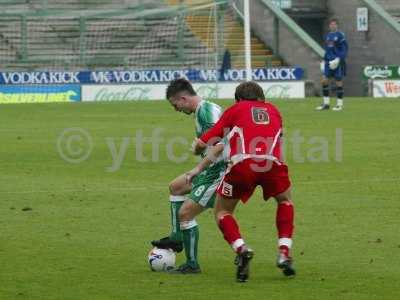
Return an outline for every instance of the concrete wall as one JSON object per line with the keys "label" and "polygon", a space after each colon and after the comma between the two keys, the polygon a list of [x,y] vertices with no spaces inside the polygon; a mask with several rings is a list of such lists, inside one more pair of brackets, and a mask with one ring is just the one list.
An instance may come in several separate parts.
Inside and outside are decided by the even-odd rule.
{"label": "concrete wall", "polygon": [[325,10],[326,8],[327,3],[325,2],[328,0],[292,0],[292,7],[295,8],[301,9],[318,10]]}
{"label": "concrete wall", "polygon": [[376,2],[382,6],[387,10],[389,11],[392,10],[400,10],[400,1],[398,0],[376,0]]}
{"label": "concrete wall", "polygon": [[[350,49],[348,60],[348,73],[345,84],[346,95],[358,96],[364,94],[365,92],[361,79],[363,66],[377,64],[400,64],[400,34],[396,32],[369,8],[369,32],[357,32],[356,11],[358,7],[365,7],[364,1],[356,0],[351,1],[345,0],[328,0],[328,8],[331,17],[338,17],[341,23],[340,28],[346,34]],[[396,0],[391,1],[387,0],[387,4],[395,5],[400,8],[400,2]]]}
{"label": "concrete wall", "polygon": [[325,31],[324,32],[325,20],[327,18],[306,18],[292,17],[293,20],[306,32],[322,47],[323,47],[324,42],[323,42]]}

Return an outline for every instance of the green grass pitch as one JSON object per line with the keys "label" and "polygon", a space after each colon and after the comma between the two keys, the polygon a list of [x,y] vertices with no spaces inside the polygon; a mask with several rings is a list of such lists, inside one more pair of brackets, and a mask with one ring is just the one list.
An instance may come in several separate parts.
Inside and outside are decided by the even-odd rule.
{"label": "green grass pitch", "polygon": [[[197,218],[200,225],[200,261],[203,272],[200,276],[180,276],[151,272],[147,264],[147,254],[150,249],[149,241],[169,234],[168,182],[176,176],[192,167],[194,162],[182,140],[191,141],[195,130],[192,117],[177,113],[165,102],[70,104],[0,105],[0,299],[272,299],[399,299],[400,259],[400,175],[399,100],[354,99],[347,100],[344,112],[314,112],[319,99],[275,101],[285,118],[286,156],[292,177],[296,212],[296,233],[293,253],[298,273],[296,279],[286,280],[274,265],[276,256],[275,203],[261,201],[259,190],[246,206],[240,205],[237,214],[245,240],[255,251],[250,282],[238,285],[234,280],[233,254],[214,224],[211,210]],[[76,160],[88,144],[83,139],[75,138],[68,144],[58,143],[60,135],[67,128],[81,128],[90,135],[93,148],[87,159],[79,163],[70,163],[60,157],[60,151],[68,151]],[[160,132],[161,142],[157,150],[148,143],[138,148],[137,141],[152,134],[157,127]],[[167,144],[175,137],[181,137],[172,148],[175,156],[190,155],[183,162],[177,163],[167,158]],[[120,167],[113,165],[113,157],[126,153]],[[293,143],[293,137],[300,138],[300,143]],[[225,108],[230,101],[220,101]]]}

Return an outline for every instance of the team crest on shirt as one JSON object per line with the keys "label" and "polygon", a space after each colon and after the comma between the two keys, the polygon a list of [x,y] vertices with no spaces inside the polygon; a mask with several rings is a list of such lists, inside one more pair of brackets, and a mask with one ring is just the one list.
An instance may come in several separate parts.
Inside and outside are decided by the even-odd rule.
{"label": "team crest on shirt", "polygon": [[229,184],[224,181],[222,187],[222,192],[224,196],[231,197],[233,196],[233,186]]}
{"label": "team crest on shirt", "polygon": [[262,124],[266,125],[269,124],[269,116],[266,108],[258,107],[253,107],[252,110],[252,118],[254,123],[257,124]]}

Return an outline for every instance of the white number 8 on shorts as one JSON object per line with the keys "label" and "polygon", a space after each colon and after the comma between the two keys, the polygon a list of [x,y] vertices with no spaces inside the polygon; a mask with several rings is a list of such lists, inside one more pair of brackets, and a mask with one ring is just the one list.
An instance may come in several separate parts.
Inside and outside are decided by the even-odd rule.
{"label": "white number 8 on shorts", "polygon": [[196,197],[202,196],[201,195],[205,189],[205,186],[203,185],[199,187],[198,187],[194,194]]}

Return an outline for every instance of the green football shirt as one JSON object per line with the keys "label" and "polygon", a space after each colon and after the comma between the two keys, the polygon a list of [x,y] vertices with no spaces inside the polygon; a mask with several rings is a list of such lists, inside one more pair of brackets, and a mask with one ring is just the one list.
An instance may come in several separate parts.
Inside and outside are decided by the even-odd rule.
{"label": "green football shirt", "polygon": [[222,114],[222,108],[218,105],[214,103],[208,101],[202,100],[197,107],[195,112],[196,132],[196,136],[199,137],[209,129],[214,126],[214,125],[219,119]]}
{"label": "green football shirt", "polygon": [[[196,109],[195,114],[196,132],[196,136],[199,137],[209,129],[218,121],[222,114],[222,108],[218,105],[212,102],[208,101],[202,100]],[[202,172],[202,175],[209,179],[221,177],[221,172],[225,171],[225,163],[223,160],[222,155],[218,160]],[[206,151],[202,153],[202,157],[206,156]]]}

